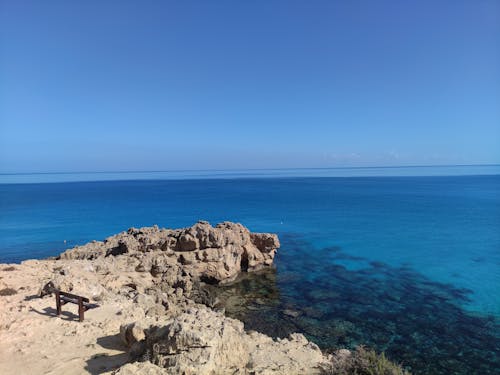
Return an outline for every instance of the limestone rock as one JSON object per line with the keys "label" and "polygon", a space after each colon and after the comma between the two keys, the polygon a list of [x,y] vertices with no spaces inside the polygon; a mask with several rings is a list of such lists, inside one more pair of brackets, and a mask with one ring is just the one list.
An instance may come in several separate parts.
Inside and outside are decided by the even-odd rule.
{"label": "limestone rock", "polygon": [[211,283],[228,282],[234,280],[241,271],[252,271],[271,265],[276,251],[280,245],[277,235],[265,233],[252,233],[241,224],[226,222],[220,223],[215,228],[205,221],[200,221],[191,227],[177,230],[160,229],[156,226],[137,229],[132,227],[127,231],[108,238],[103,242],[95,241],[83,246],[78,246],[61,254],[58,259],[77,259],[98,260],[124,257],[133,258],[138,260],[135,271],[140,272],[149,272],[155,277],[164,277],[162,275],[175,273],[175,267],[182,268],[183,272],[203,281]]}
{"label": "limestone rock", "polygon": [[[208,222],[200,221],[191,227],[173,230],[155,227],[133,228],[106,239],[70,249],[45,265],[42,288],[50,281],[45,291],[53,287],[98,300],[101,309],[112,308],[113,316],[121,319],[120,324],[107,317],[105,325],[113,326],[128,349],[129,358],[140,362],[125,365],[114,372],[121,375],[134,374],[142,375],[171,374],[316,374],[327,359],[316,346],[299,333],[278,341],[257,332],[246,333],[242,322],[225,317],[223,312],[211,310],[217,306],[217,296],[211,293],[208,284],[226,283],[235,279],[241,272],[254,271],[270,265],[280,244],[276,234],[252,233],[241,224],[224,222],[213,227]],[[86,315],[89,321],[94,311],[90,310]],[[288,315],[294,316],[294,311],[287,311]]]}
{"label": "limestone rock", "polygon": [[113,375],[166,375],[165,369],[156,366],[150,362],[136,362],[134,363],[130,363],[120,367],[117,371],[113,372]]}
{"label": "limestone rock", "polygon": [[127,347],[131,347],[134,343],[139,342],[145,339],[145,329],[137,322],[123,325],[120,326],[120,337],[122,341]]}
{"label": "limestone rock", "polygon": [[327,362],[327,358],[321,351],[317,345],[309,341],[301,334],[295,333],[284,339],[274,340],[267,336],[259,333],[253,332],[249,336],[250,363],[246,366],[251,369],[257,374],[320,374],[322,369]]}
{"label": "limestone rock", "polygon": [[191,308],[160,327],[153,327],[146,331],[146,344],[142,356],[149,359],[155,365],[166,369],[167,373],[178,374],[201,374],[201,375],[245,373],[272,374],[312,374],[319,373],[322,365],[326,364],[326,358],[315,344],[311,343],[301,334],[292,334],[289,338],[276,341],[262,334],[254,332],[250,334],[246,333],[241,322],[226,317],[222,314],[206,308]]}
{"label": "limestone rock", "polygon": [[180,315],[165,326],[150,330],[147,336],[147,348],[152,363],[160,367],[168,368],[170,373],[199,374],[211,374],[233,372],[244,367],[248,361],[248,345],[244,339],[245,335],[242,323],[236,320],[225,318],[221,315],[207,309],[190,309],[189,311]]}

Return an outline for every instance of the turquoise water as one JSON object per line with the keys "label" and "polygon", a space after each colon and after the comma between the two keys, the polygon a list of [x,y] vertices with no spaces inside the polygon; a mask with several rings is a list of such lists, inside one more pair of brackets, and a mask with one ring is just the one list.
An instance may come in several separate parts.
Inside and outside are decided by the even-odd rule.
{"label": "turquoise water", "polygon": [[232,312],[246,322],[246,326],[279,336],[293,330],[304,332],[325,348],[356,345],[365,342],[420,373],[494,373],[499,366],[500,339],[498,329],[500,307],[500,175],[470,175],[466,176],[279,177],[212,178],[189,179],[39,183],[0,183],[0,262],[12,262],[55,255],[68,247],[95,239],[100,239],[133,226],[138,227],[156,224],[167,227],[190,226],[200,218],[215,223],[225,220],[239,221],[253,230],[278,233],[283,243],[276,260],[276,270],[269,275],[257,275],[232,288],[242,296],[255,295],[260,299],[257,306],[250,301]]}

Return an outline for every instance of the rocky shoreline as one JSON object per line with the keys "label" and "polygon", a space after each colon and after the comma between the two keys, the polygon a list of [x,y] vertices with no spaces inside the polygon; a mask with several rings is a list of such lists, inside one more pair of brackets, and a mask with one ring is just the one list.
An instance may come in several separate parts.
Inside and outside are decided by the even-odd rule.
{"label": "rocky shoreline", "polygon": [[[35,367],[31,373],[86,373],[145,374],[166,373],[193,374],[254,373],[318,373],[327,359],[315,344],[309,342],[300,334],[291,335],[288,339],[274,340],[260,333],[244,331],[243,323],[224,316],[223,312],[212,309],[216,301],[203,286],[207,284],[227,283],[233,280],[242,272],[249,272],[270,266],[279,245],[278,236],[264,233],[250,233],[243,225],[226,222],[213,227],[208,222],[199,222],[190,228],[170,230],[153,227],[129,230],[102,241],[96,241],[68,250],[55,259],[26,261],[19,265],[1,265],[0,289],[12,288],[17,293],[2,297],[0,336],[0,370],[1,374],[18,373],[23,368]],[[84,323],[73,321],[74,313],[54,318],[54,298],[44,294],[43,287],[49,282],[61,290],[88,297],[100,307],[86,311]],[[110,355],[99,348],[104,337],[113,351],[122,351],[119,355]],[[66,357],[80,357],[71,369],[61,365]],[[74,311],[75,306],[65,305],[63,310]],[[80,345],[87,340],[87,349],[82,351]],[[40,350],[40,358],[36,358],[37,346]],[[52,348],[44,347],[44,343],[51,343]]]}
{"label": "rocky shoreline", "polygon": [[[265,233],[252,233],[240,224],[225,222],[212,227],[208,222],[200,221],[191,227],[182,229],[161,229],[156,226],[138,229],[133,228],[102,241],[95,241],[66,251],[55,259],[26,261],[18,265],[0,265],[0,374],[34,373],[63,374],[316,374],[326,372],[332,363],[347,362],[352,353],[344,349],[328,356],[299,332],[283,339],[273,339],[261,333],[245,331],[242,322],[226,317],[223,310],[217,309],[217,299],[207,286],[232,282],[240,273],[256,271],[271,266],[280,244],[277,235]],[[88,310],[82,323],[75,321],[75,305],[65,305],[61,317],[55,317],[55,303],[49,285],[58,289],[87,297],[99,307]]]}

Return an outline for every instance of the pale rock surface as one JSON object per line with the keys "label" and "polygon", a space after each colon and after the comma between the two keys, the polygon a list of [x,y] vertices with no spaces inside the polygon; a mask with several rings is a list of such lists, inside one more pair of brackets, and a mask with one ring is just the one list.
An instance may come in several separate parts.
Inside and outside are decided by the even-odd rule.
{"label": "pale rock surface", "polygon": [[146,354],[150,361],[160,367],[166,368],[172,373],[199,374],[214,374],[218,371],[222,373],[233,373],[237,370],[244,368],[248,360],[248,347],[242,322],[227,318],[211,310],[198,308],[191,308],[186,312],[176,317],[162,327],[154,327],[146,334]]}
{"label": "pale rock surface", "polygon": [[[251,233],[240,224],[224,222],[214,227],[204,221],[189,228],[172,230],[155,227],[128,230],[101,242],[97,241],[65,251],[58,259],[24,261],[21,265],[0,265],[0,289],[13,288],[16,294],[0,297],[0,374],[140,374],[222,374],[226,373],[257,374],[314,374],[326,359],[315,345],[309,342],[301,335],[293,335],[288,339],[274,340],[262,334],[245,332],[242,323],[198,303],[210,306],[216,304],[203,289],[203,282],[222,283],[234,279],[240,272],[256,270],[271,264],[279,243],[276,235]],[[38,297],[49,282],[64,291],[88,297],[99,307],[85,311],[85,322],[76,322],[77,305],[63,305],[63,314],[56,318],[54,296]],[[134,359],[147,360],[143,362],[127,363]]]}
{"label": "pale rock surface", "polygon": [[205,281],[217,283],[233,281],[241,271],[248,271],[257,270],[267,265],[271,265],[275,254],[280,245],[276,235],[265,233],[250,233],[248,229],[239,223],[223,222],[214,227],[207,222],[201,221],[191,227],[177,230],[161,229],[156,226],[138,229],[133,228],[109,238],[102,242],[96,241],[83,246],[79,246],[69,250],[60,255],[59,259],[83,259],[90,260],[101,259],[124,254],[137,260],[136,270],[140,272],[151,272],[154,276],[158,277],[181,265],[184,272]]}
{"label": "pale rock surface", "polygon": [[233,374],[237,373],[274,374],[310,374],[319,373],[321,366],[325,365],[327,360],[320,350],[315,344],[311,343],[301,334],[293,334],[287,339],[274,340],[267,336],[256,332],[248,333],[244,331],[243,325],[240,321],[228,318],[221,314],[204,307],[195,307],[174,318],[162,327],[152,327],[146,335],[143,355],[156,365],[167,369],[168,373],[179,374]]}
{"label": "pale rock surface", "polygon": [[135,362],[126,364],[116,371],[111,374],[115,375],[164,375],[168,374],[165,369],[162,368],[155,365],[150,362]]}

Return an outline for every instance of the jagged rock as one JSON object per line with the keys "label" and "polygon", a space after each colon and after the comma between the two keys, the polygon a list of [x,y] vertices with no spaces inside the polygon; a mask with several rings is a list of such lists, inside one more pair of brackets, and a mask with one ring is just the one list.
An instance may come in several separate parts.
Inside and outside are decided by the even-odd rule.
{"label": "jagged rock", "polygon": [[272,374],[321,374],[324,367],[328,362],[329,358],[323,354],[317,345],[309,341],[301,334],[295,333],[291,334],[288,338],[275,340],[265,335],[253,331],[249,336],[249,341],[250,361],[246,368],[251,368],[254,373],[263,375]]}
{"label": "jagged rock", "polygon": [[208,222],[200,221],[191,227],[177,230],[161,229],[156,226],[137,229],[133,228],[102,241],[76,247],[61,254],[51,270],[51,280],[54,287],[102,301],[102,309],[108,302],[120,307],[115,316],[126,317],[127,324],[118,327],[121,339],[128,349],[130,358],[147,362],[125,365],[116,374],[157,374],[161,373],[184,374],[312,374],[317,372],[325,358],[317,346],[307,341],[303,335],[295,334],[286,339],[274,340],[262,334],[245,332],[243,322],[225,317],[223,312],[211,310],[217,305],[217,296],[210,291],[211,285],[233,281],[241,272],[252,271],[271,265],[275,254],[280,245],[276,234],[252,233],[240,224],[224,222],[212,227]]}
{"label": "jagged rock", "polygon": [[59,255],[58,259],[87,259],[92,260],[106,255],[107,250],[110,250],[117,246],[109,247],[105,246],[105,243],[100,241],[94,241],[82,246],[77,246],[69,251],[67,251]]}
{"label": "jagged rock", "polygon": [[165,313],[165,309],[162,305],[158,304],[155,304],[155,305],[147,309],[145,313],[147,317],[148,316],[157,316],[161,315]]}
{"label": "jagged rock", "polygon": [[157,366],[167,369],[167,373],[180,374],[223,374],[244,373],[273,374],[310,374],[319,373],[321,366],[326,363],[326,359],[316,345],[309,342],[302,334],[292,334],[289,338],[276,341],[262,334],[254,332],[249,334],[244,331],[243,323],[226,317],[222,314],[206,308],[191,308],[160,327],[152,327],[146,331],[146,340],[143,346],[144,352],[135,354],[146,358]]}
{"label": "jagged rock", "polygon": [[130,363],[120,367],[117,371],[113,372],[113,375],[165,375],[165,369],[159,367],[155,365],[150,362],[136,362],[134,363]]}
{"label": "jagged rock", "polygon": [[134,257],[139,261],[135,269],[138,272],[151,272],[154,277],[161,277],[166,273],[175,273],[171,268],[180,267],[193,278],[212,283],[228,282],[234,280],[241,271],[252,271],[271,265],[276,251],[280,245],[276,235],[265,233],[250,233],[248,229],[240,224],[224,222],[212,227],[207,221],[200,221],[191,227],[178,230],[159,229],[157,226],[138,229],[132,227],[127,231],[111,237],[102,242],[95,241],[91,243],[68,250],[60,255],[59,259],[85,259],[90,260],[123,256]]}
{"label": "jagged rock", "polygon": [[69,277],[69,272],[65,272],[65,274],[56,274],[52,279],[50,282],[54,285],[55,289],[61,290],[62,291],[69,292],[73,291],[74,287],[74,284],[72,279],[70,275]]}
{"label": "jagged rock", "polygon": [[156,302],[154,297],[146,294],[138,293],[134,300],[134,301],[146,310],[147,310],[155,306]]}
{"label": "jagged rock", "polygon": [[276,249],[275,245],[277,240],[277,236],[275,234],[263,233],[251,233],[250,235],[251,239],[254,244],[261,252],[266,253],[272,252],[272,251]]}
{"label": "jagged rock", "polygon": [[147,349],[151,354],[151,362],[161,367],[168,368],[170,373],[201,374],[208,374],[223,373],[243,368],[248,361],[248,345],[243,339],[245,334],[241,322],[227,318],[209,310],[201,309],[191,309],[187,312],[182,314],[163,327],[151,329],[146,338]]}
{"label": "jagged rock", "polygon": [[178,239],[177,241],[175,250],[178,251],[193,251],[197,249],[199,249],[199,243],[196,238],[195,238],[189,233],[183,233]]}
{"label": "jagged rock", "polygon": [[51,281],[50,281],[44,285],[39,291],[37,294],[38,294],[38,296],[42,298],[43,297],[48,295],[52,295],[53,291],[56,289],[54,283]]}
{"label": "jagged rock", "polygon": [[139,342],[145,339],[145,329],[137,322],[123,325],[120,326],[120,337],[122,341],[126,346],[130,348],[134,343]]}

